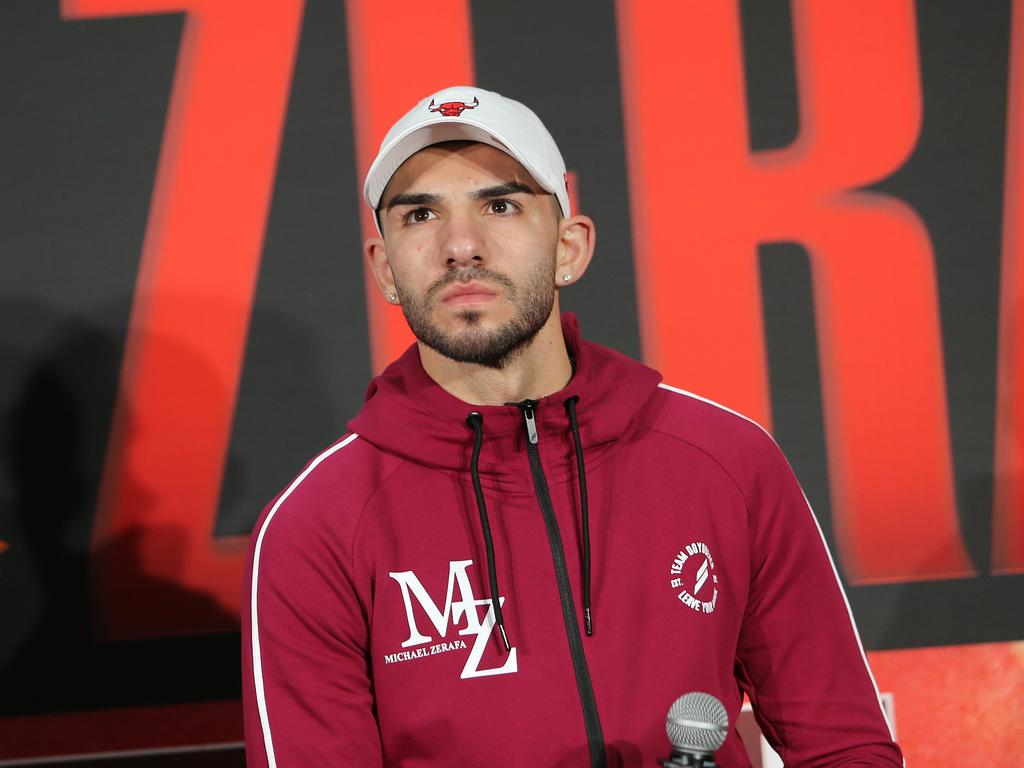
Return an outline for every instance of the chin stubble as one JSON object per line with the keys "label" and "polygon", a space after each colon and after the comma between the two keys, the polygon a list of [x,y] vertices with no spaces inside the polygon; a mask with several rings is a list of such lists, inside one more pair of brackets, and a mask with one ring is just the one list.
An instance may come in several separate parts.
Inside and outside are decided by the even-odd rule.
{"label": "chin stubble", "polygon": [[[550,278],[552,264],[544,263],[530,277],[520,290],[505,276],[479,265],[447,273],[427,290],[421,302],[406,294],[396,285],[403,312],[412,331],[419,341],[444,356],[457,362],[472,363],[498,369],[504,368],[526,350],[550,316],[554,300],[554,287]],[[459,333],[445,333],[430,321],[430,311],[439,293],[454,282],[465,283],[477,281],[499,289],[516,310],[515,317],[490,332],[480,329],[483,313],[469,309],[455,315],[466,325],[466,330]]]}

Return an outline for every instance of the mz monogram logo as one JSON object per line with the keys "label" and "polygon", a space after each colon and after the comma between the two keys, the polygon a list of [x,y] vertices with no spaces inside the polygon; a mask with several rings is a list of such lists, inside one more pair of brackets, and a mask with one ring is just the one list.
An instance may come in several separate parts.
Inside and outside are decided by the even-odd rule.
{"label": "mz monogram logo", "polygon": [[[414,650],[385,655],[385,663],[393,663],[468,647],[465,642],[457,638],[450,642],[438,642],[427,648],[421,647],[433,643],[433,637],[421,633],[417,626],[413,606],[414,598],[442,638],[447,638],[450,628],[465,619],[466,627],[458,631],[458,636],[476,636],[460,677],[464,679],[517,672],[517,649],[513,646],[503,666],[483,669],[479,666],[495,622],[494,609],[490,600],[475,598],[467,573],[467,568],[473,564],[472,560],[450,561],[446,596],[443,612],[437,607],[413,571],[389,572],[389,576],[400,585],[410,632],[409,639],[402,643],[402,648],[419,647]],[[454,591],[457,583],[460,598],[459,602],[453,602]],[[479,611],[480,607],[487,608],[482,622]],[[500,604],[504,605],[505,597],[499,597]]]}

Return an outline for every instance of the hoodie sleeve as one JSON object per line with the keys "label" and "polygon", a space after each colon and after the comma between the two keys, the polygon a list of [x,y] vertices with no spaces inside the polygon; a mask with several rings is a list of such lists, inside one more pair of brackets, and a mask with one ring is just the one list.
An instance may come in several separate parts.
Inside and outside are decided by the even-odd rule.
{"label": "hoodie sleeve", "polygon": [[804,495],[782,453],[764,434],[753,483],[747,490],[751,543],[751,585],[737,652],[736,675],[751,702],[765,735],[788,767],[819,768],[838,766],[883,766],[895,768],[903,764],[901,752],[892,740],[849,608],[819,528]]}
{"label": "hoodie sleeve", "polygon": [[317,508],[324,503],[310,492],[292,492],[294,486],[266,510],[254,532],[246,573],[243,618],[243,698],[247,763],[260,768],[278,766],[378,766],[382,764],[379,730],[375,715],[368,657],[368,630],[365,610],[354,586],[347,547],[315,521],[325,519]]}

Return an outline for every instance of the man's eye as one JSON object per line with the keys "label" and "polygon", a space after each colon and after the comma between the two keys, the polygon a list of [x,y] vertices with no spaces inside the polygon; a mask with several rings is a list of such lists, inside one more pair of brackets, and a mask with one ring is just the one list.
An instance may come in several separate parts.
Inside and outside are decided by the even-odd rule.
{"label": "man's eye", "polygon": [[427,221],[431,219],[436,218],[436,214],[431,210],[424,208],[417,208],[407,213],[404,217],[404,221],[407,223],[419,223]]}
{"label": "man's eye", "polygon": [[488,206],[491,213],[502,215],[513,213],[519,210],[517,204],[510,200],[502,199],[499,199],[490,201]]}

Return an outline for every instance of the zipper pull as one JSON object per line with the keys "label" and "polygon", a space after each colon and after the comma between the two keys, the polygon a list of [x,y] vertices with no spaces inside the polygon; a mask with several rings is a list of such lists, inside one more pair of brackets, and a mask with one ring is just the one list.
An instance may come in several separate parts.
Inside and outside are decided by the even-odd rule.
{"label": "zipper pull", "polygon": [[530,401],[525,401],[521,406],[523,412],[529,443],[536,445],[538,442],[538,435],[536,427],[534,404]]}

